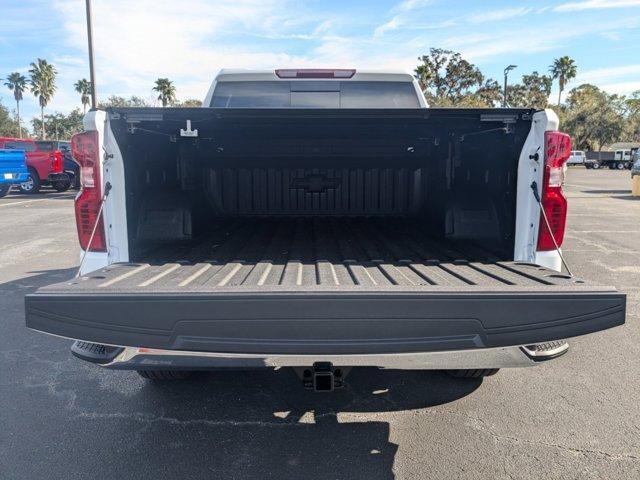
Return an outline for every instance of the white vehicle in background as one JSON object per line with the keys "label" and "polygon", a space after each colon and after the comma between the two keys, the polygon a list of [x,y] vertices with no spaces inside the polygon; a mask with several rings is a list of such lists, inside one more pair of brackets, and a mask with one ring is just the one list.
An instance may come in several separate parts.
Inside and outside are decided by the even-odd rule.
{"label": "white vehicle in background", "polygon": [[324,392],[341,386],[350,367],[365,366],[394,369],[445,370],[458,377],[484,377],[503,367],[525,367],[556,358],[567,351],[566,339],[612,328],[625,322],[626,295],[612,288],[560,273],[568,202],[562,191],[564,166],[572,150],[569,136],[558,131],[558,117],[551,109],[428,108],[414,77],[406,73],[290,69],[270,71],[223,71],[213,83],[202,108],[112,108],[87,112],[84,132],[72,137],[73,158],[82,166],[82,189],[75,202],[80,246],[87,253],[78,278],[49,286],[26,296],[26,325],[32,329],[77,340],[71,350],[78,358],[113,369],[136,369],[143,377],[156,380],[184,378],[193,370],[293,367],[305,387]]}
{"label": "white vehicle in background", "polygon": [[584,151],[574,150],[575,151],[571,151],[571,154],[566,164],[567,165],[584,165],[585,163],[586,156]]}
{"label": "white vehicle in background", "polygon": [[619,150],[616,150],[614,156],[614,160],[613,164],[609,165],[609,168],[622,170],[625,169],[630,169],[633,163],[632,158],[634,151],[631,149],[623,149]]}

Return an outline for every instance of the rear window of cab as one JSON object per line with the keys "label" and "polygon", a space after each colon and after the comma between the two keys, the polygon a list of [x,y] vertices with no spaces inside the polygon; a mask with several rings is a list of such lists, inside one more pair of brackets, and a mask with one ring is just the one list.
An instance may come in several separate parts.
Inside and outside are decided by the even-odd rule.
{"label": "rear window of cab", "polygon": [[412,82],[317,81],[313,81],[260,81],[220,82],[216,85],[210,106],[220,108],[419,108],[419,102]]}
{"label": "rear window of cab", "polygon": [[29,152],[35,151],[37,146],[33,143],[24,141],[15,140],[17,141],[6,141],[3,148],[11,150],[23,150]]}

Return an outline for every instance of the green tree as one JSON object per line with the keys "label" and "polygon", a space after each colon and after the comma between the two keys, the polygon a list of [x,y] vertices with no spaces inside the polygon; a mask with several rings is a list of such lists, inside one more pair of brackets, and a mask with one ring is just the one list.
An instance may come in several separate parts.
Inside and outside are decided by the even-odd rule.
{"label": "green tree", "polygon": [[536,70],[530,74],[522,76],[522,83],[512,85],[507,88],[507,102],[510,107],[521,107],[543,109],[547,107],[548,103],[548,98],[551,92],[553,79],[547,75],[540,75]]}
{"label": "green tree", "polygon": [[57,112],[45,115],[44,122],[37,118],[32,119],[32,123],[34,131],[45,129],[46,137],[58,140],[69,140],[71,136],[83,130],[83,114],[78,107],[67,114]]}
{"label": "green tree", "polygon": [[600,150],[606,145],[622,140],[623,134],[627,121],[625,117],[625,98],[618,95],[609,94],[590,84],[584,84],[570,91],[567,100],[566,110],[563,115],[564,119],[563,130],[571,135],[576,149],[589,150]]}
{"label": "green tree", "polygon": [[577,73],[577,67],[574,60],[567,56],[563,56],[554,60],[553,64],[549,68],[554,80],[558,79],[559,85],[558,108],[561,103],[561,96],[568,81],[576,77]]}
{"label": "green tree", "polygon": [[84,78],[77,81],[74,85],[75,91],[81,95],[81,101],[83,108],[83,114],[86,113],[86,108],[90,101],[90,97],[92,89],[91,82]]}
{"label": "green tree", "polygon": [[13,137],[18,128],[17,122],[10,114],[9,109],[0,103],[0,136]]}
{"label": "green tree", "polygon": [[460,53],[438,48],[431,48],[429,55],[424,55],[418,58],[420,63],[413,72],[418,80],[430,106],[483,106],[487,107],[494,106],[500,92],[499,84],[491,79],[486,79],[478,67],[463,58]]}
{"label": "green tree", "polygon": [[625,100],[627,115],[627,123],[625,133],[626,138],[630,141],[640,142],[640,90],[639,90],[632,93],[630,97]]}
{"label": "green tree", "polygon": [[179,107],[183,107],[187,108],[192,107],[201,107],[202,105],[202,101],[197,99],[188,99],[181,102],[179,101],[175,102],[174,106]]}
{"label": "green tree", "polygon": [[172,81],[167,78],[158,78],[155,82],[155,87],[154,85],[153,90],[159,93],[158,98],[161,102],[163,107],[173,103],[176,101],[176,89]]}
{"label": "green tree", "polygon": [[19,138],[22,138],[22,129],[20,115],[20,103],[23,99],[23,94],[27,89],[27,79],[21,73],[17,72],[12,72],[6,79],[5,85],[13,92],[14,98],[16,102],[16,115],[17,119],[16,121],[18,128]]}
{"label": "green tree", "polygon": [[41,138],[45,140],[45,124],[44,109],[52,99],[57,88],[55,84],[57,72],[54,66],[43,59],[38,58],[37,62],[31,63],[31,68],[29,72],[31,76],[30,80],[32,93],[37,97],[41,110],[41,120],[42,124],[41,133]]}
{"label": "green tree", "polygon": [[121,108],[137,108],[148,107],[150,106],[146,100],[141,97],[136,96],[132,96],[127,98],[120,96],[112,95],[107,98],[107,100],[99,103],[99,108],[104,109],[112,107]]}

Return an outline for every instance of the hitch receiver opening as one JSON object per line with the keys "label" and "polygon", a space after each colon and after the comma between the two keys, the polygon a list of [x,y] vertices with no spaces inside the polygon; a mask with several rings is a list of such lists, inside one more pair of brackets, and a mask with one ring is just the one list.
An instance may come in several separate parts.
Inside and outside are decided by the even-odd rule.
{"label": "hitch receiver opening", "polygon": [[297,375],[301,378],[303,385],[306,389],[311,389],[318,392],[330,392],[337,388],[342,388],[344,385],[344,379],[350,368],[335,367],[329,362],[316,362],[312,367],[304,368],[294,368]]}

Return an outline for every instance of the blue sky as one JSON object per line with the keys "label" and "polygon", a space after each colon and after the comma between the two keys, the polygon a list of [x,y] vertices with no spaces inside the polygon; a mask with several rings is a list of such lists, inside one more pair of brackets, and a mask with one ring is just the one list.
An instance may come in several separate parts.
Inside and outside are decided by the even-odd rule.
{"label": "blue sky", "polygon": [[[153,101],[152,80],[164,75],[175,81],[179,99],[204,97],[209,84],[219,68],[342,67],[413,70],[418,56],[427,53],[430,47],[442,47],[461,52],[488,76],[501,80],[503,67],[511,63],[519,65],[512,78],[537,70],[544,73],[554,58],[567,54],[576,60],[580,75],[568,88],[589,81],[613,93],[626,93],[640,89],[640,0],[406,0],[402,1],[318,0],[172,0],[94,0],[98,96],[135,94]],[[54,64],[59,72],[58,91],[47,111],[66,111],[80,104],[72,85],[79,78],[88,77],[83,0],[16,1],[0,0],[0,78],[16,70],[26,73],[30,62],[41,56]],[[38,104],[29,93],[22,106],[26,118],[36,113]],[[1,86],[0,101],[12,109],[14,104],[11,92]]]}

